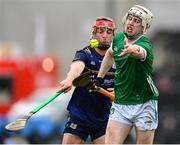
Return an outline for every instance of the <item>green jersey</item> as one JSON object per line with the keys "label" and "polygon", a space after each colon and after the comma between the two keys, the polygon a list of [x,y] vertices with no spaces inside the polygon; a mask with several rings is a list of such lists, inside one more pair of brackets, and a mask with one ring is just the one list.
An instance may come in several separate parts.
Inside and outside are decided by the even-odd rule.
{"label": "green jersey", "polygon": [[122,56],[122,57],[118,56],[122,51],[124,48],[124,41],[125,37],[123,32],[118,32],[113,39],[112,47],[114,59],[116,67],[115,78],[115,87],[114,85],[115,91],[115,95],[116,97],[114,102],[120,104],[141,104],[146,102],[149,100],[158,100],[158,95],[159,95],[158,91],[153,82],[152,78],[153,66],[153,62],[154,58],[153,49],[152,45],[149,40],[145,35],[143,35],[137,40],[133,43],[144,48],[147,52],[147,55],[145,60],[143,61],[139,59],[134,58],[127,55]]}

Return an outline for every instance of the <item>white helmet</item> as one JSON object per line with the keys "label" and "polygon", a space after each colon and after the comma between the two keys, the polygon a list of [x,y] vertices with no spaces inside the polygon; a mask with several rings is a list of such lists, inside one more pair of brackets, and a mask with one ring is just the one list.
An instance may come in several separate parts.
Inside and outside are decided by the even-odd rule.
{"label": "white helmet", "polygon": [[136,16],[140,18],[142,21],[142,26],[144,27],[143,31],[143,35],[147,30],[149,28],[150,28],[153,17],[153,15],[151,11],[150,11],[146,8],[142,6],[138,5],[134,5],[133,7],[129,9],[127,13],[125,15],[123,19],[123,24],[125,24],[126,19],[127,21],[127,16],[130,15]]}

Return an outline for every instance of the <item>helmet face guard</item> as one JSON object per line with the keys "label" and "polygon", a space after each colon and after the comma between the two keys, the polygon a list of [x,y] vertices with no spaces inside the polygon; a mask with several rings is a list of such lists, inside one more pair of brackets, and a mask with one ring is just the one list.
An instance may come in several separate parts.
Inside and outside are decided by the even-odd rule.
{"label": "helmet face guard", "polygon": [[128,11],[125,15],[123,19],[123,25],[124,25],[127,19],[128,15],[132,15],[138,17],[142,20],[143,32],[143,34],[147,32],[146,31],[150,28],[153,17],[153,16],[152,12],[145,8],[145,7],[138,5],[136,5],[134,6],[128,10]]}

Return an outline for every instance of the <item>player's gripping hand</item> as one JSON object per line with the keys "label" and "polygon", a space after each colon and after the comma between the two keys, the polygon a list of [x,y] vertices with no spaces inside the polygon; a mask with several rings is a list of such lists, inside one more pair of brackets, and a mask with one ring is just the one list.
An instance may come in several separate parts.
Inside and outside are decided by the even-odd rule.
{"label": "player's gripping hand", "polygon": [[64,93],[66,93],[71,90],[72,86],[73,86],[72,81],[71,79],[67,78],[66,79],[60,82],[59,86],[59,90],[64,90]]}
{"label": "player's gripping hand", "polygon": [[101,86],[104,81],[103,78],[99,77],[96,78],[96,79],[91,82],[89,86],[87,86],[90,92],[95,91],[96,91],[96,88]]}
{"label": "player's gripping hand", "polygon": [[97,77],[94,83],[96,86],[101,86],[104,81],[103,78],[99,77]]}

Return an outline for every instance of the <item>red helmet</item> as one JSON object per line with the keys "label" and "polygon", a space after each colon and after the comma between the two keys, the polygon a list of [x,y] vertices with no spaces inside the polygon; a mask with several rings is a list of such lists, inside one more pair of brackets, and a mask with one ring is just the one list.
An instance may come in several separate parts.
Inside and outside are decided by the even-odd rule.
{"label": "red helmet", "polygon": [[108,17],[102,16],[103,17],[98,17],[95,22],[92,28],[93,28],[92,33],[93,35],[96,31],[96,28],[99,27],[105,27],[115,30],[116,28],[114,20]]}

